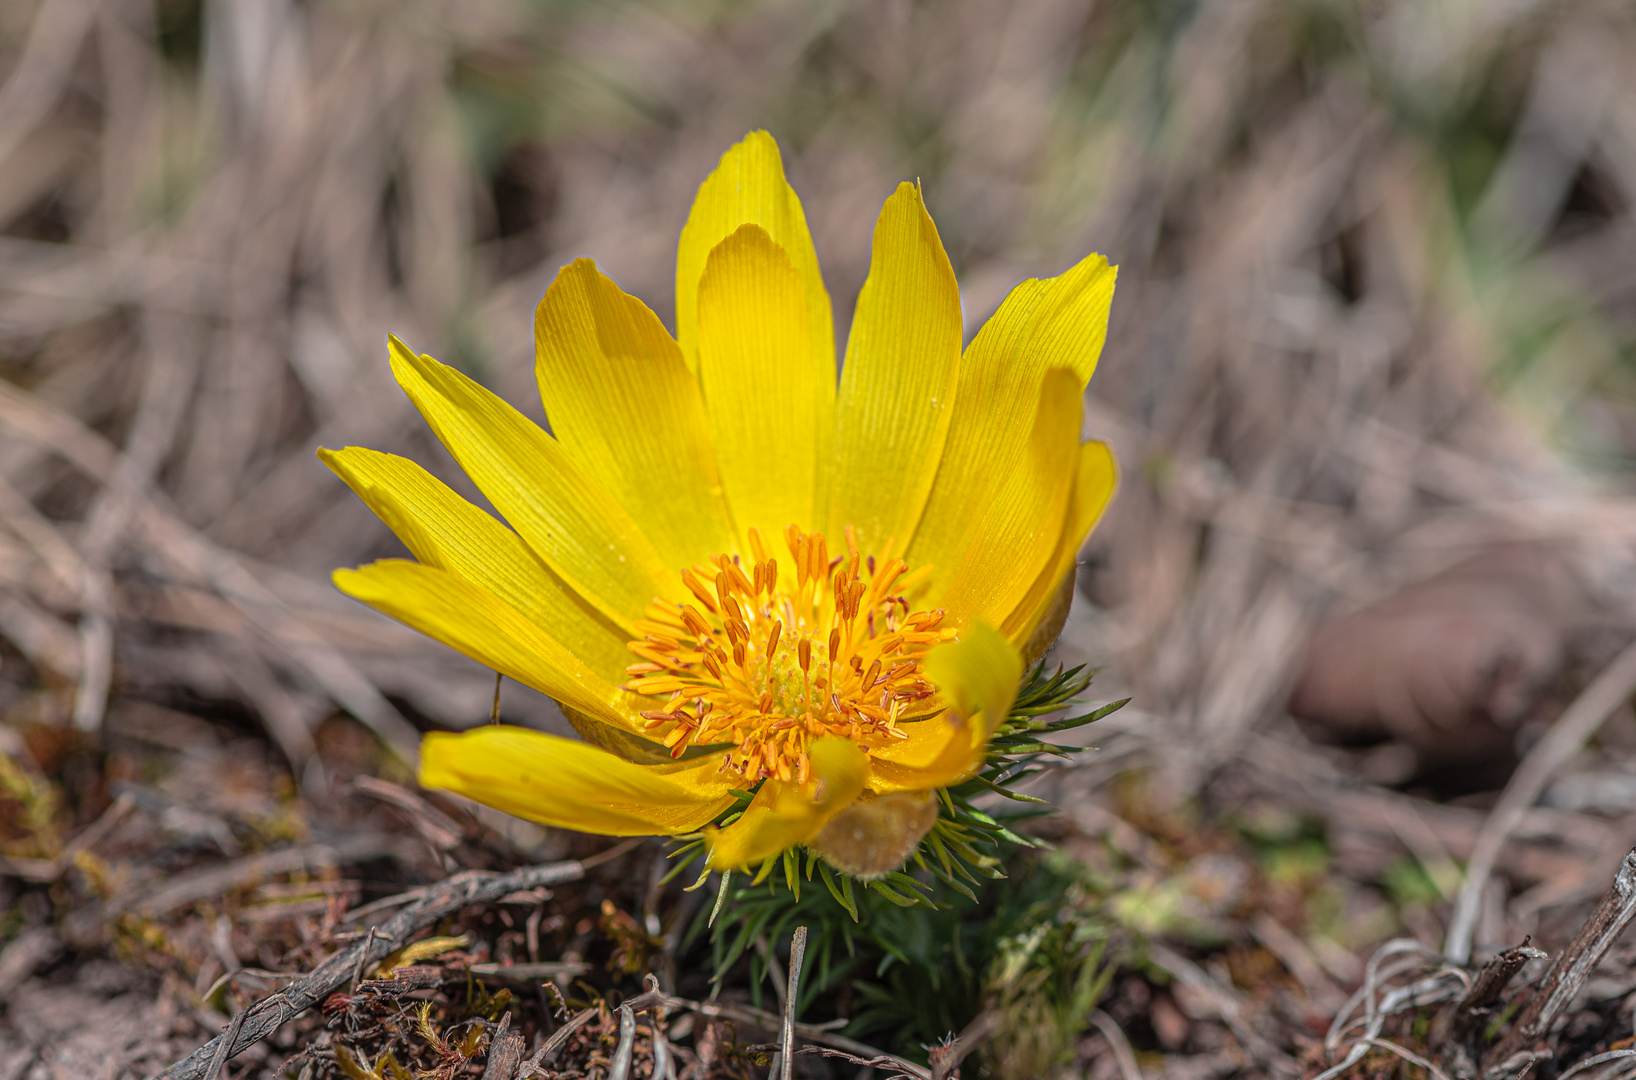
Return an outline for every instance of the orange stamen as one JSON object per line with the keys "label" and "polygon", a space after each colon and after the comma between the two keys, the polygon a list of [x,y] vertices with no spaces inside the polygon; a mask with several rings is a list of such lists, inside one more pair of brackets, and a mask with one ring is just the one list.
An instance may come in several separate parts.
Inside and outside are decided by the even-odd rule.
{"label": "orange stamen", "polygon": [[[682,571],[682,583],[698,604],[655,601],[635,627],[643,636],[629,645],[641,662],[627,668],[629,692],[666,698],[661,707],[641,712],[646,728],[678,757],[691,744],[733,743],[727,763],[748,785],[767,777],[806,782],[810,777],[810,740],[833,735],[853,740],[868,752],[907,736],[894,725],[910,706],[933,697],[936,689],[924,678],[920,661],[934,645],[953,638],[953,631],[941,627],[942,610],[912,611],[905,595],[929,574],[929,567],[909,573],[888,542],[878,556],[861,553],[855,529],[845,529],[845,554],[831,558],[826,537],[791,526],[783,534],[796,575],[780,589],[778,562],[768,556],[761,532],[748,529],[750,567],[746,574],[737,556],[717,555]],[[815,670],[812,653],[815,640],[827,649]]]}

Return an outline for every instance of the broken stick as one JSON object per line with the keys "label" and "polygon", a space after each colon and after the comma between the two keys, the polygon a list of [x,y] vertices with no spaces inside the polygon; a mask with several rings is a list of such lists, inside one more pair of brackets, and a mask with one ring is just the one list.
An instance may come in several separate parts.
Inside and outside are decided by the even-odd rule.
{"label": "broken stick", "polygon": [[1543,1045],[1544,1038],[1623,930],[1636,915],[1636,849],[1631,850],[1624,859],[1607,894],[1567,947],[1561,952],[1506,1035],[1485,1054],[1482,1063],[1484,1080],[1497,1080],[1525,1075],[1535,1062],[1549,1056],[1550,1050]]}

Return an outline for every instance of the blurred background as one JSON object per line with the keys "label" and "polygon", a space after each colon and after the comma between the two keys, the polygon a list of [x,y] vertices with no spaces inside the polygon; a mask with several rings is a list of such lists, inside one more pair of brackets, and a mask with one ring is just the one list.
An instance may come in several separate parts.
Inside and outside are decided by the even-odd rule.
{"label": "blurred background", "polygon": [[[319,751],[342,714],[403,749],[421,728],[486,720],[493,676],[334,593],[327,572],[401,550],[312,450],[356,443],[407,454],[470,491],[389,378],[387,332],[462,368],[541,420],[532,374],[532,308],[559,267],[583,254],[670,321],[676,239],[697,186],[724,148],[755,127],[772,131],[809,217],[843,340],[879,206],[899,180],[919,177],[961,283],[968,337],[1021,278],[1056,274],[1093,249],[1120,265],[1111,334],[1087,399],[1085,432],[1116,446],[1124,486],[1083,555],[1077,604],[1056,657],[1099,667],[1098,693],[1135,701],[1092,732],[1102,750],[1049,784],[1072,828],[1100,837],[1123,805],[1209,817],[1254,804],[1323,824],[1328,861],[1393,901],[1347,898],[1323,932],[1335,979],[1352,969],[1338,956],[1403,925],[1438,945],[1487,810],[1553,720],[1600,671],[1609,705],[1548,763],[1471,911],[1477,942],[1513,942],[1604,887],[1636,817],[1636,678],[1615,661],[1636,631],[1636,13],[1608,0],[938,0],[609,0],[15,0],[0,6],[0,729],[0,749],[49,773],[98,732],[163,746],[193,716],[271,744],[271,773],[320,791]],[[507,685],[505,715],[547,727],[562,721],[538,694]],[[71,816],[94,817],[107,789],[67,785]]]}

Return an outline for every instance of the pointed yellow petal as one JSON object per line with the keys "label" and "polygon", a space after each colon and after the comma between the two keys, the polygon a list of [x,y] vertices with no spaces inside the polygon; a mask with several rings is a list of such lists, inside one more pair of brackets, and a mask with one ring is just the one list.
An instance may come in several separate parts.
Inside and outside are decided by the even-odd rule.
{"label": "pointed yellow petal", "polygon": [[627,513],[606,490],[568,457],[559,444],[508,404],[462,374],[427,356],[417,356],[395,337],[390,340],[393,371],[400,384],[457,462],[536,554],[580,595],[625,631],[655,596],[669,592],[673,572]]}
{"label": "pointed yellow petal", "polygon": [[516,816],[551,826],[615,836],[668,835],[696,830],[731,805],[730,785],[722,779],[719,757],[676,766],[637,766],[583,743],[521,728],[497,725],[478,728],[460,734],[433,732],[423,739],[419,780],[425,787],[452,791]]}
{"label": "pointed yellow petal", "polygon": [[1103,257],[1093,254],[1059,277],[1042,281],[1030,279],[1019,285],[981,329],[962,357],[954,413],[939,469],[923,517],[906,557],[911,566],[933,565],[928,595],[938,596],[962,561],[977,524],[1005,479],[1025,455],[1026,434],[1037,413],[1039,386],[1050,367],[1067,367],[1074,372],[1080,393],[1091,377],[1105,339],[1116,272]]}
{"label": "pointed yellow petal", "polygon": [[945,608],[957,629],[977,619],[1002,629],[1057,554],[1067,524],[1078,456],[1078,438],[1082,409],[1074,372],[1062,367],[1048,372],[1038,391],[1036,413],[1024,455],[1009,469],[982,516],[944,595],[934,602]]}
{"label": "pointed yellow petal", "polygon": [[699,286],[711,251],[744,224],[757,224],[786,252],[801,284],[807,311],[804,339],[813,370],[820,373],[826,403],[834,399],[835,353],[830,302],[819,271],[817,258],[800,202],[785,179],[779,149],[770,134],[757,130],[728,150],[701,187],[681,235],[677,259],[676,302],[677,339],[689,368],[697,371]]}
{"label": "pointed yellow petal", "polygon": [[733,550],[717,467],[699,387],[683,362],[679,349],[652,311],[599,272],[593,260],[583,258],[562,269],[536,308],[536,375],[549,422],[561,448],[589,475],[609,490],[644,532],[663,562],[677,572],[712,554]]}
{"label": "pointed yellow petal", "polygon": [[949,707],[937,717],[903,726],[909,738],[874,753],[869,788],[878,793],[939,788],[965,780],[981,766],[989,738],[1010,713],[1024,668],[1019,653],[998,630],[979,622],[965,629],[960,640],[934,648],[925,659],[926,674],[938,686]]}
{"label": "pointed yellow petal", "polygon": [[355,570],[339,569],[331,576],[340,590],[500,673],[532,687],[603,722],[634,730],[624,704],[628,695],[590,669],[548,633],[491,593],[445,570],[404,560],[382,560]]}
{"label": "pointed yellow petal", "polygon": [[868,756],[855,744],[842,738],[823,738],[813,743],[809,751],[812,779],[805,785],[767,780],[743,815],[723,829],[705,829],[711,869],[719,870],[739,869],[758,864],[763,860],[815,835],[831,817],[853,801],[863,790],[871,768]]}
{"label": "pointed yellow petal", "polygon": [[1079,446],[1069,520],[1053,557],[1040,577],[1018,604],[1001,628],[1008,638],[1035,655],[1041,655],[1050,642],[1041,643],[1035,640],[1042,622],[1051,611],[1053,603],[1074,566],[1079,550],[1110,502],[1117,488],[1117,468],[1112,450],[1104,442],[1090,441]]}
{"label": "pointed yellow petal", "polygon": [[338,451],[319,449],[318,456],[382,519],[422,563],[448,571],[492,593],[557,640],[605,680],[622,682],[624,666],[634,659],[626,647],[627,637],[586,603],[540,560],[514,532],[465,500],[411,460],[365,448],[351,447]]}
{"label": "pointed yellow petal", "polygon": [[916,185],[905,183],[887,201],[876,224],[870,273],[860,294],[848,344],[837,406],[834,477],[827,514],[830,537],[839,536],[846,525],[856,526],[861,549],[878,552],[889,537],[903,550],[916,529],[941,456],[954,402],[962,336],[958,286],[938,235]]}
{"label": "pointed yellow petal", "polygon": [[698,291],[698,369],[728,502],[739,538],[754,526],[769,538],[779,537],[790,523],[811,529],[818,469],[833,420],[834,364],[831,356],[826,373],[812,362],[808,345],[808,306],[803,283],[785,251],[758,225],[742,226],[711,252]]}

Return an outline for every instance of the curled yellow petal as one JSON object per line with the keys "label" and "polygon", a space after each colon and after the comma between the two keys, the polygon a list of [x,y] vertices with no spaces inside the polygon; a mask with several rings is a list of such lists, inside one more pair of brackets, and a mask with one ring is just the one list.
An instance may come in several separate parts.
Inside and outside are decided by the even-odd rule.
{"label": "curled yellow petal", "polygon": [[1053,600],[1061,595],[1064,583],[1073,569],[1079,550],[1109,504],[1117,489],[1118,475],[1116,462],[1111,447],[1099,441],[1090,441],[1079,445],[1068,521],[1053,557],[1029,591],[1017,604],[1001,629],[1011,641],[1028,647],[1033,656],[1043,654],[1044,646],[1037,640],[1040,628],[1055,613]]}
{"label": "curled yellow petal", "polygon": [[615,836],[670,835],[697,830],[732,804],[731,783],[723,779],[718,757],[670,766],[638,766],[587,744],[522,728],[494,724],[461,733],[430,733],[423,741],[419,779],[422,786],[456,792],[508,813],[546,825]]}
{"label": "curled yellow petal", "polygon": [[753,866],[793,845],[804,843],[863,791],[870,771],[869,758],[856,744],[841,738],[826,738],[815,741],[810,748],[811,778],[807,784],[770,780],[764,783],[744,814],[723,829],[705,829],[711,870],[730,870]]}

